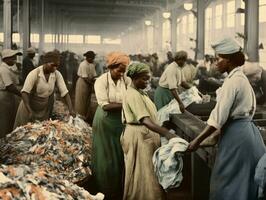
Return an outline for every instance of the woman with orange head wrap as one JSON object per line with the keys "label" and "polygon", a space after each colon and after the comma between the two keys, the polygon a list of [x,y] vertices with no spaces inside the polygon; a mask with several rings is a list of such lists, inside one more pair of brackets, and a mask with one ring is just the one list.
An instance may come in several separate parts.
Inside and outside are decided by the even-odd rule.
{"label": "woman with orange head wrap", "polygon": [[92,129],[93,133],[93,150],[92,167],[97,189],[101,192],[105,194],[107,199],[113,199],[117,200],[122,199],[123,192],[122,181],[123,168],[124,164],[123,153],[120,143],[120,138],[123,128],[121,117],[122,103],[122,96],[125,92],[131,80],[124,75],[124,74],[129,63],[129,57],[123,53],[119,52],[112,52],[107,57],[107,66],[109,70],[98,78],[95,83],[95,92],[98,104],[98,107],[94,117]]}

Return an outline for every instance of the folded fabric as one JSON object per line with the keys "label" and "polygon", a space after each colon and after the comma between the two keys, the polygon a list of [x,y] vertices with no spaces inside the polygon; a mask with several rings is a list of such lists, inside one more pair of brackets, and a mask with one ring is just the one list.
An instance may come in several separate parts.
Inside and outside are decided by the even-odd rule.
{"label": "folded fabric", "polygon": [[26,165],[0,165],[0,199],[13,200],[71,200],[76,200],[74,199],[83,200],[102,200],[105,196],[99,192],[95,197],[88,192],[82,188],[66,180],[60,179],[54,176],[52,176],[43,169],[35,165],[28,166]]}
{"label": "folded fabric", "polygon": [[266,186],[266,152],[259,161],[256,168],[255,175],[255,181],[259,187],[258,193],[258,197],[259,199],[263,199],[265,195],[264,195],[266,191],[265,192]]}
{"label": "folded fabric", "polygon": [[[174,99],[170,102],[170,103],[161,108],[157,113],[157,117],[160,123],[160,125],[162,125],[164,121],[168,121],[169,119],[170,114],[181,114],[181,113],[178,102]],[[194,86],[189,89],[181,93],[179,96],[183,103],[186,109],[190,104],[194,102],[198,103],[202,102],[202,98],[199,96],[198,92],[199,92],[197,88]]]}
{"label": "folded fabric", "polygon": [[183,167],[182,152],[186,151],[187,148],[189,143],[185,140],[181,138],[177,137],[176,138],[172,138],[168,143],[163,145],[158,149],[155,152],[153,156],[153,162],[155,173],[161,186],[166,190],[172,188],[180,187],[179,186],[183,180],[182,171]]}

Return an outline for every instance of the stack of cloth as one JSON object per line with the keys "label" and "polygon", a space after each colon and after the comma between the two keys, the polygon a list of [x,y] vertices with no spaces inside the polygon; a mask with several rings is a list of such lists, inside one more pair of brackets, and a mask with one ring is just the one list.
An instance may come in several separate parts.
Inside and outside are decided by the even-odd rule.
{"label": "stack of cloth", "polygon": [[5,137],[0,144],[0,163],[8,165],[17,164],[23,164],[30,165],[35,164],[42,168],[44,168],[49,174],[57,176],[58,178],[68,180],[74,183],[77,183],[85,179],[92,174],[90,168],[92,145],[91,129],[81,118],[70,118],[69,122],[53,121],[47,121],[32,123],[19,127]]}
{"label": "stack of cloth", "polygon": [[58,178],[52,176],[43,169],[33,165],[32,166],[22,165],[10,165],[8,166],[4,165],[0,165],[0,199],[7,200],[71,200],[102,200],[104,197],[104,195],[99,193],[95,196],[92,195],[85,190],[70,182],[66,180],[61,180]]}
{"label": "stack of cloth", "polygon": [[63,121],[67,121],[68,119],[68,115],[69,111],[67,107],[62,101],[56,100],[54,103],[53,110],[51,118],[54,119],[60,120]]}
{"label": "stack of cloth", "polygon": [[179,187],[183,179],[182,172],[183,166],[182,153],[184,153],[188,147],[189,143],[185,140],[181,138],[177,137],[170,139],[169,142],[164,138],[161,139],[162,146],[155,151],[153,157],[153,162],[155,173],[161,186],[166,190],[173,188]]}
{"label": "stack of cloth", "polygon": [[[164,121],[169,121],[169,118],[170,114],[181,114],[181,113],[178,102],[177,103],[176,99],[172,99],[169,104],[166,105],[159,110],[157,114],[158,119],[160,123],[160,125],[162,125]],[[179,97],[183,103],[186,109],[189,105],[195,102],[196,103],[202,103],[202,98],[200,97],[198,89],[194,86],[189,89],[186,90],[179,95]]]}

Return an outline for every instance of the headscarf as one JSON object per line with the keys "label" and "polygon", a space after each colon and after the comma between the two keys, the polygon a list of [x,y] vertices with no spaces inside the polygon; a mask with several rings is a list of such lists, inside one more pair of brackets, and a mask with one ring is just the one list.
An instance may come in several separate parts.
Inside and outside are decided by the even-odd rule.
{"label": "headscarf", "polygon": [[130,64],[128,68],[127,75],[127,76],[131,78],[135,77],[140,74],[143,73],[149,73],[150,71],[150,67],[146,64],[138,62],[133,62],[135,63]]}
{"label": "headscarf", "polygon": [[216,54],[226,54],[224,55],[236,53],[240,51],[241,49],[241,47],[234,39],[230,38],[225,38],[221,40],[217,43],[212,45],[212,47],[214,50]]}
{"label": "headscarf", "polygon": [[130,61],[129,56],[121,52],[113,52],[107,55],[107,66],[109,66],[118,64],[122,64],[127,66],[128,65]]}

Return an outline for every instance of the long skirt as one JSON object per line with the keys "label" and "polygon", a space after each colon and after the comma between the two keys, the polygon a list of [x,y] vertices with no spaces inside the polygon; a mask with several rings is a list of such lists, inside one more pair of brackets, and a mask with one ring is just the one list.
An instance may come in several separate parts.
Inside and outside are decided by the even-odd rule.
{"label": "long skirt", "polygon": [[123,153],[120,142],[120,138],[123,128],[121,117],[121,112],[110,112],[104,111],[99,105],[94,117],[92,129],[93,135],[93,140],[92,171],[96,186],[98,191],[103,193],[106,195],[106,199],[112,199],[117,200],[122,199],[123,189],[123,172],[124,166]]}
{"label": "long skirt", "polygon": [[13,94],[7,91],[0,91],[0,138],[2,138],[4,137],[13,130],[13,127],[15,119],[18,106],[18,102],[19,102],[18,98]]}
{"label": "long skirt", "polygon": [[39,97],[32,95],[31,94],[29,98],[30,102],[29,103],[33,113],[32,119],[29,118],[29,114],[23,101],[20,102],[16,116],[15,122],[14,125],[14,129],[19,126],[21,126],[26,124],[29,122],[33,122],[37,120],[39,121],[43,121],[49,119],[49,116],[51,112],[51,110],[53,106],[54,101],[54,97],[52,94],[50,97],[44,98]]}
{"label": "long skirt", "polygon": [[124,154],[125,166],[125,178],[124,193],[123,200],[160,200],[165,199],[165,195],[164,191],[161,186],[160,186],[154,171],[154,167],[152,161],[152,157],[156,149],[160,147],[160,136],[157,134],[151,131],[144,126],[131,125],[127,124],[123,135],[121,138],[121,142]]}
{"label": "long skirt", "polygon": [[222,136],[218,146],[218,151],[216,157],[215,164],[212,173],[210,187],[210,200],[253,200],[257,199],[257,191],[258,187],[254,181],[255,169],[259,160],[265,152],[265,146],[259,131],[250,119],[239,119],[226,123],[222,130]]}
{"label": "long skirt", "polygon": [[160,86],[158,86],[155,91],[154,96],[154,102],[156,106],[157,110],[161,109],[161,108],[169,103],[174,97],[171,92],[168,88],[164,88]]}
{"label": "long skirt", "polygon": [[87,117],[88,112],[91,100],[92,87],[93,86],[87,83],[86,83],[84,79],[79,77],[76,84],[75,97],[75,110],[76,112],[84,117]]}

